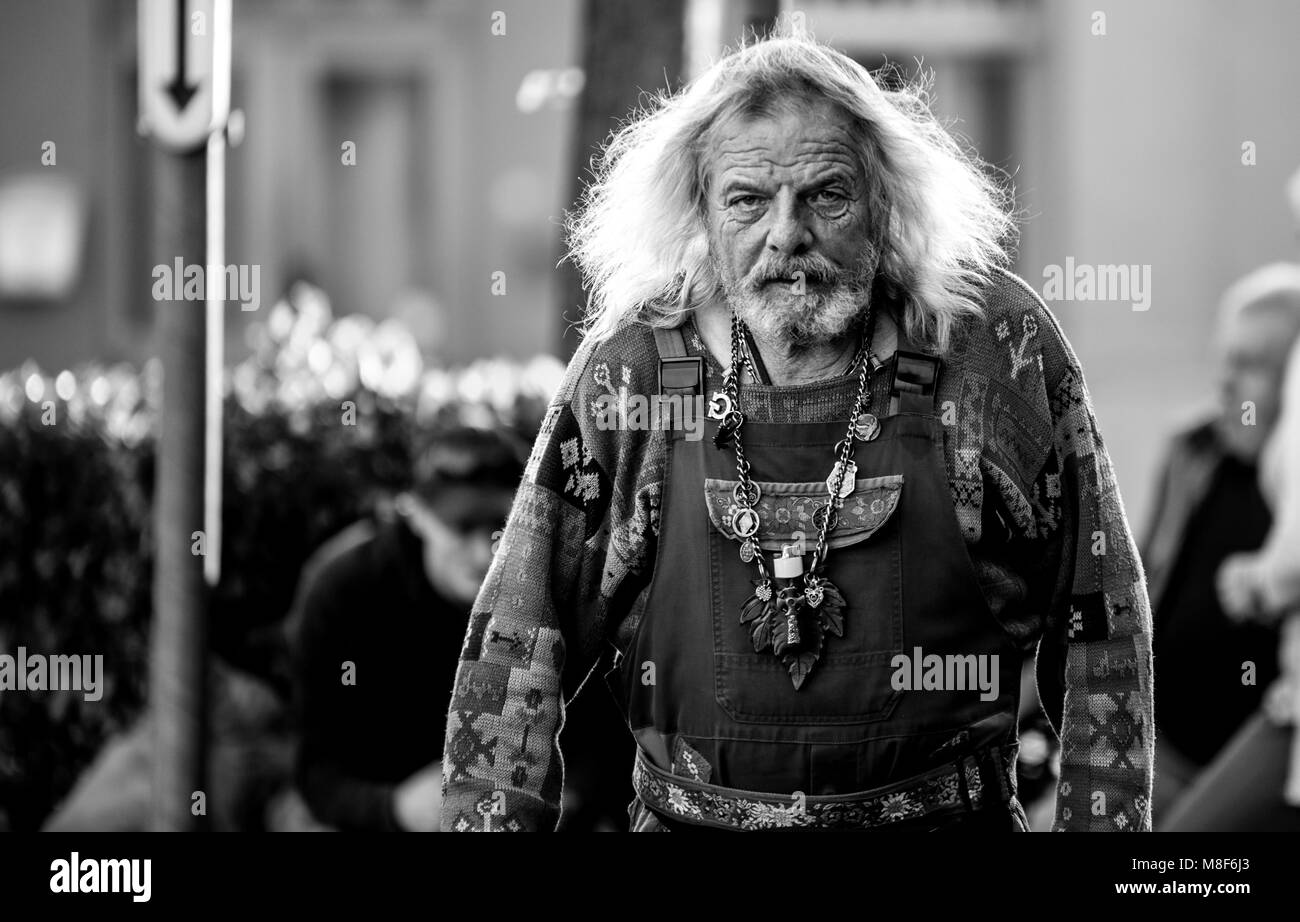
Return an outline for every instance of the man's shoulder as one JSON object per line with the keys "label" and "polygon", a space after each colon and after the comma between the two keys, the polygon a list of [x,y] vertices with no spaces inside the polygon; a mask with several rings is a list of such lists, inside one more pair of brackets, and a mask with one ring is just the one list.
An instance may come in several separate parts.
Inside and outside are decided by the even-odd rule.
{"label": "man's shoulder", "polygon": [[619,325],[612,334],[599,338],[588,336],[582,341],[569,364],[564,381],[557,395],[557,401],[570,404],[584,403],[605,394],[618,394],[621,388],[630,393],[652,393],[658,386],[658,352],[653,328],[644,322],[629,320]]}
{"label": "man's shoulder", "polygon": [[[663,434],[652,424],[654,416],[639,416],[633,411],[658,391],[658,356],[653,329],[644,323],[625,322],[607,336],[584,339],[567,367],[564,381],[543,418],[524,476],[527,486],[538,487],[591,514],[603,510],[615,489],[634,489],[631,479],[639,479],[662,454]],[[630,415],[624,418],[619,415],[620,408],[628,408]]]}
{"label": "man's shoulder", "polygon": [[999,268],[994,270],[983,291],[981,316],[969,318],[962,327],[958,348],[980,362],[984,373],[992,379],[1016,380],[1025,366],[1032,363],[1041,369],[1044,385],[1051,392],[1067,372],[1078,365],[1077,358],[1057,318],[1039,294],[1023,279],[1011,271]]}
{"label": "man's shoulder", "polygon": [[300,590],[301,602],[311,608],[319,608],[322,603],[342,600],[373,572],[375,567],[374,552],[379,530],[378,524],[373,517],[368,516],[353,523],[328,539],[315,550],[305,563],[300,574]]}

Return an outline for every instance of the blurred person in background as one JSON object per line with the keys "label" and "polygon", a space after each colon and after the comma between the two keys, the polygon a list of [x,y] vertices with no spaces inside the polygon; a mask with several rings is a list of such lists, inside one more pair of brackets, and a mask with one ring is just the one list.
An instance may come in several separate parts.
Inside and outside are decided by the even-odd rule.
{"label": "blurred person in background", "polygon": [[[1277,633],[1274,625],[1232,617],[1216,589],[1216,574],[1232,556],[1262,547],[1273,520],[1259,484],[1259,457],[1279,417],[1279,394],[1289,349],[1300,333],[1300,267],[1278,263],[1255,271],[1232,286],[1223,297],[1217,343],[1219,370],[1219,411],[1173,438],[1157,491],[1156,510],[1143,553],[1154,617],[1153,648],[1162,688],[1156,699],[1157,767],[1153,800],[1157,822],[1259,706],[1265,690],[1277,674]],[[1255,665],[1253,674],[1245,672],[1247,662]]]}
{"label": "blurred person in background", "polygon": [[441,802],[442,725],[472,603],[485,575],[523,470],[521,451],[505,434],[461,427],[436,436],[417,460],[413,487],[388,507],[346,529],[321,547],[304,568],[291,622],[295,638],[295,689],[302,737],[297,760],[297,784],[315,819],[341,830],[435,830]]}
{"label": "blurred person in background", "polygon": [[[1281,675],[1266,688],[1261,706],[1179,800],[1159,828],[1171,831],[1300,831],[1300,734],[1294,731],[1300,720],[1300,336],[1293,334],[1284,376],[1268,394],[1276,422],[1260,453],[1260,485],[1272,511],[1273,524],[1259,552],[1235,554],[1225,561],[1217,575],[1217,590],[1224,611],[1240,624],[1266,630],[1281,630],[1277,662]],[[1300,316],[1300,265],[1282,265],[1265,270],[1279,299],[1289,302],[1295,316]],[[1287,190],[1296,225],[1300,230],[1300,169],[1291,178]]]}

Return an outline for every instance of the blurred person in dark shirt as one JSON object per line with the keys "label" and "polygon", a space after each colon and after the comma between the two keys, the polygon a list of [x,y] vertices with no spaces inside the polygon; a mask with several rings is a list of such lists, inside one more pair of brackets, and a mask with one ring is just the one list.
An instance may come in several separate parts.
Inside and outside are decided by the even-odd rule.
{"label": "blurred person in dark shirt", "polygon": [[293,615],[295,689],[301,734],[296,770],[298,787],[316,819],[340,830],[436,830],[441,800],[444,719],[473,601],[484,579],[523,470],[521,450],[504,434],[468,428],[450,430],[436,437],[417,460],[413,489],[323,544],[303,569]]}
{"label": "blurred person in dark shirt", "polygon": [[1300,331],[1300,294],[1287,267],[1271,266],[1252,273],[1231,287],[1223,299],[1216,344],[1219,366],[1219,412],[1174,437],[1159,483],[1156,511],[1143,553],[1153,614],[1153,650],[1160,689],[1155,698],[1157,741],[1153,810],[1157,823],[1257,708],[1278,671],[1278,638],[1275,628],[1228,617],[1216,589],[1216,577],[1225,561],[1237,554],[1256,550],[1266,541],[1272,515],[1258,485],[1259,455],[1277,420],[1282,379],[1290,346]]}

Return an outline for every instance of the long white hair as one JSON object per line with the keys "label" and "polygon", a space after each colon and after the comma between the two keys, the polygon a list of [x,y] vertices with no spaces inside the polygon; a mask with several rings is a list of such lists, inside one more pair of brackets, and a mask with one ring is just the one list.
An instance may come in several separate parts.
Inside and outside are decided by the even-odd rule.
{"label": "long white hair", "polygon": [[586,335],[601,341],[630,319],[656,326],[674,326],[718,291],[719,283],[709,254],[705,205],[709,129],[730,114],[763,114],[777,102],[822,97],[851,115],[870,192],[880,273],[904,299],[906,332],[913,341],[946,353],[954,325],[963,315],[982,313],[981,292],[996,267],[1007,267],[1016,231],[1009,184],[956,142],[932,114],[923,82],[897,90],[882,89],[862,65],[812,38],[783,31],[729,53],[676,95],[661,93],[616,131],[592,167],[594,176],[567,222],[569,255],[582,272],[589,295],[584,324]]}

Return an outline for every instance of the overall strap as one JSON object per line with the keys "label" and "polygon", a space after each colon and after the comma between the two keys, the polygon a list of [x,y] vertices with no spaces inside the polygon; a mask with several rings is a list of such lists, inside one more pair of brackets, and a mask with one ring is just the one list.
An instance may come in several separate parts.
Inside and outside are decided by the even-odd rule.
{"label": "overall strap", "polygon": [[938,356],[906,351],[897,351],[895,358],[894,374],[891,386],[889,410],[890,416],[899,413],[916,413],[929,414],[933,412],[935,390],[940,363]]}
{"label": "overall strap", "polygon": [[659,356],[659,395],[670,398],[676,396],[682,399],[668,403],[672,415],[668,430],[669,442],[681,439],[685,431],[678,416],[679,406],[703,393],[704,363],[702,357],[687,355],[684,338],[681,328],[663,328],[656,327],[653,331]]}

